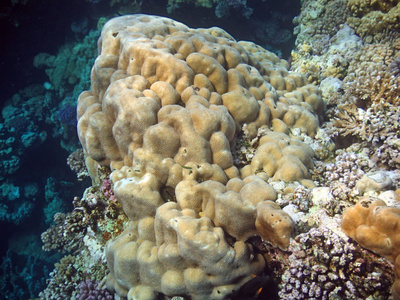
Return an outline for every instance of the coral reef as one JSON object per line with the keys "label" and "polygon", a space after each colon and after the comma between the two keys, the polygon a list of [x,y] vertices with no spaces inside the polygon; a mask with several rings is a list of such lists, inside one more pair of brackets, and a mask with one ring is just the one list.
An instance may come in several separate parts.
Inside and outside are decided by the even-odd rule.
{"label": "coral reef", "polygon": [[[400,83],[397,73],[398,50],[400,49],[400,37],[396,26],[388,26],[389,15],[400,6],[396,2],[378,1],[373,2],[369,1],[339,1],[331,1],[331,6],[323,7],[321,1],[310,3],[306,2],[298,19],[300,33],[296,39],[297,49],[292,52],[293,62],[292,67],[299,72],[306,74],[309,80],[317,83],[321,82],[322,96],[329,106],[325,117],[329,120],[324,124],[324,128],[333,138],[339,148],[345,148],[356,142],[364,142],[363,146],[370,149],[370,157],[380,158],[379,167],[393,169],[396,165],[399,114],[398,105],[399,100],[398,87]],[[338,14],[345,17],[335,31],[328,32],[324,35],[310,35],[309,32],[315,32],[324,26],[307,22],[307,19],[314,15],[329,16],[333,13],[347,10],[346,14]],[[357,34],[359,30],[363,31],[366,27],[355,26],[355,19],[363,20],[367,15],[369,19],[382,13],[379,25],[375,26],[377,21],[372,22],[369,26],[378,32],[361,34],[362,40]],[[317,50],[322,46],[321,51]]]}
{"label": "coral reef", "polygon": [[73,198],[73,191],[71,190],[73,183],[64,181],[59,181],[52,177],[48,177],[46,181],[45,190],[45,202],[43,210],[45,218],[44,219],[47,224],[51,223],[55,214],[60,212],[62,213],[68,211],[69,207],[65,199]]}
{"label": "coral reef", "polygon": [[41,299],[69,299],[71,296],[75,288],[80,280],[79,275],[75,266],[74,266],[76,259],[73,255],[68,255],[64,257],[59,262],[55,264],[55,268],[50,274],[50,279],[48,279],[48,284],[45,290],[40,293],[39,295]]}
{"label": "coral reef", "polygon": [[[60,256],[48,254],[43,255],[40,242],[40,233],[52,222],[54,214],[58,212],[64,213],[70,209],[70,201],[75,194],[80,194],[82,189],[79,184],[72,186],[72,182],[77,183],[65,165],[66,149],[71,151],[76,149],[78,145],[76,130],[76,98],[70,97],[74,85],[69,85],[65,92],[66,97],[59,97],[50,83],[44,82],[46,78],[40,76],[35,68],[31,68],[32,60],[29,51],[38,51],[32,45],[14,55],[19,58],[17,64],[11,56],[7,59],[14,63],[13,68],[22,70],[17,80],[7,79],[7,93],[16,93],[11,97],[3,95],[0,122],[0,220],[2,224],[3,247],[2,255],[6,255],[6,249],[12,249],[13,244],[23,244],[24,236],[36,236],[39,242],[29,244],[29,251],[18,250],[13,249],[2,260],[3,271],[0,295],[1,299],[34,299],[46,285],[46,279],[55,261],[59,260]],[[51,49],[59,46],[48,37],[39,45],[52,44]],[[74,74],[78,74],[84,68],[82,63]],[[88,44],[96,51],[95,44],[88,40]],[[23,59],[29,60],[29,67],[22,63]],[[23,12],[14,21],[24,19]],[[14,35],[13,47],[18,45],[17,39]],[[31,11],[30,15],[42,19]],[[77,85],[76,93],[82,92]],[[21,85],[25,88],[16,91]],[[65,149],[59,148],[60,142]],[[58,35],[64,37],[59,30]],[[88,88],[88,84],[80,88]],[[87,68],[89,74],[91,65]],[[24,80],[27,75],[30,79]],[[22,39],[27,44],[28,40]]]}
{"label": "coral reef", "polygon": [[383,259],[376,256],[356,245],[347,241],[327,228],[321,227],[312,229],[306,233],[298,235],[288,249],[291,253],[283,267],[283,272],[281,286],[279,293],[280,299],[366,299],[370,297],[374,299],[388,299],[391,285],[393,281],[393,267]]}
{"label": "coral reef", "polygon": [[[353,203],[355,197],[362,193],[356,187],[359,180],[367,173],[376,168],[374,162],[364,153],[358,148],[350,148],[345,150],[339,150],[335,151],[335,160],[332,162],[317,162],[316,166],[312,172],[312,177],[320,186],[327,187],[334,198],[327,208],[330,214],[341,214],[346,207]],[[366,148],[364,152],[369,152]]]}
{"label": "coral reef", "polygon": [[71,213],[66,214],[60,213],[56,213],[54,216],[54,225],[50,227],[47,231],[43,233],[41,237],[43,242],[43,250],[47,251],[54,250],[65,252],[73,252],[81,247],[82,247],[82,239],[86,232],[87,226],[84,219],[84,213],[79,210],[75,210]]}
{"label": "coral reef", "polygon": [[361,0],[349,0],[347,4],[352,13],[352,16],[348,18],[347,22],[356,30],[358,35],[362,36],[364,39],[371,40],[380,33],[382,34],[385,30],[390,29],[395,31],[399,29],[398,17],[400,12],[400,2],[396,0],[383,0],[373,1],[369,0],[365,1]]}
{"label": "coral reef", "polygon": [[[299,33],[296,43],[297,49],[292,53],[294,69],[306,75],[309,80],[321,84],[322,96],[328,106],[325,117],[327,121],[322,127],[333,139],[337,148],[344,148],[336,153],[335,162],[317,162],[311,176],[321,186],[309,192],[313,206],[299,219],[315,226],[315,220],[321,231],[321,224],[328,226],[338,234],[337,222],[332,222],[343,213],[342,229],[364,247],[388,258],[395,264],[396,279],[392,289],[392,297],[398,300],[399,290],[398,269],[396,263],[396,256],[389,257],[380,247],[397,247],[394,240],[387,239],[390,231],[395,235],[395,230],[386,230],[396,227],[397,214],[382,216],[386,212],[399,210],[395,208],[386,208],[383,200],[395,206],[398,199],[394,190],[398,184],[398,174],[397,167],[398,153],[399,95],[398,90],[399,82],[397,74],[399,42],[398,25],[399,1],[360,1],[356,0],[342,1],[330,1],[331,6],[323,5],[323,1],[305,1],[300,16],[297,20]],[[358,276],[347,274],[342,278],[351,278],[353,287],[348,283],[344,289],[339,283],[334,283],[340,292],[333,297],[364,299],[369,295],[358,294],[365,289],[355,287],[354,283],[360,284]],[[393,280],[393,271],[380,265],[378,273],[385,275],[386,290],[373,295],[372,281],[363,286],[371,289],[369,296],[378,299],[389,298],[388,287]],[[319,22],[322,18],[329,24],[328,17],[340,10],[338,25],[320,35],[312,34],[324,28]],[[300,268],[305,268],[314,258],[308,254],[303,257],[296,257],[296,261]],[[297,270],[295,273],[285,272],[288,278],[283,277],[285,284],[296,283]],[[355,245],[342,238],[340,249],[355,249]],[[302,297],[307,298],[309,289],[305,288],[299,296],[288,290],[289,297],[295,298]],[[325,220],[315,213],[315,206],[324,209],[327,214]],[[380,197],[376,205],[370,208],[372,200],[365,195]],[[330,291],[328,285],[321,288],[321,295]],[[319,283],[318,275],[313,282],[315,291]],[[362,259],[358,265],[367,268],[366,260]],[[306,22],[314,16],[318,17],[318,22]],[[345,290],[348,295],[338,295]],[[375,222],[379,215],[383,220]],[[355,208],[348,207],[357,202]],[[303,290],[300,285],[295,291]],[[362,257],[357,249],[358,254],[353,256]],[[313,229],[303,235],[311,233]],[[381,262],[386,263],[382,257]]]}
{"label": "coral reef", "polygon": [[346,6],[346,0],[329,1],[325,0],[320,0],[316,1],[304,1],[300,15],[294,19],[295,28],[294,33],[297,34],[296,43],[296,50],[292,52],[292,70],[304,73],[310,82],[319,83],[326,77],[342,77],[356,49],[360,46],[359,38],[351,37],[351,29],[347,26],[343,26],[347,17],[350,13]]}
{"label": "coral reef", "polygon": [[253,8],[247,6],[247,0],[219,0],[216,5],[215,8],[215,14],[218,18],[222,18],[230,15],[231,14],[231,10],[238,11],[246,18],[248,19],[251,15],[253,12]]}
{"label": "coral reef", "polygon": [[[400,259],[397,242],[398,202],[400,192],[392,190],[398,188],[399,144],[399,37],[392,16],[398,5],[396,1],[322,0],[304,0],[301,15],[296,19],[297,49],[293,53],[292,72],[286,61],[250,42],[238,42],[220,28],[192,29],[171,19],[145,15],[134,15],[115,18],[105,24],[99,42],[99,55],[92,68],[91,89],[82,93],[77,100],[78,134],[84,150],[69,157],[70,166],[80,175],[88,167],[93,183],[81,199],[75,198],[73,212],[56,215],[55,225],[43,234],[45,248],[74,253],[65,257],[52,274],[41,299],[111,297],[134,299],[231,299],[254,298],[260,288],[278,285],[279,291],[273,297],[283,299],[388,299],[392,285],[392,298],[400,299]],[[246,8],[247,1],[180,1],[169,1],[170,13],[184,3],[215,9],[216,14],[224,18],[234,10]],[[69,100],[58,107],[58,117],[66,126],[71,118]],[[372,16],[383,16],[385,20],[373,29],[368,23]],[[342,214],[342,229],[360,245],[346,237],[340,228]],[[309,83],[320,84],[322,92]],[[67,274],[67,282],[63,284],[63,273]],[[105,262],[110,270],[106,277]],[[323,119],[329,120],[321,129]]]}
{"label": "coral reef", "polygon": [[[107,271],[103,264],[93,264],[93,259],[87,251],[84,250],[76,255],[65,255],[59,262],[55,264],[55,269],[51,272],[49,277],[47,280],[47,288],[39,294],[40,299],[46,300],[51,299],[80,299],[75,297],[81,292],[81,296],[85,296],[85,292],[82,293],[80,288],[81,284],[87,280],[90,280],[98,282],[104,277]],[[100,296],[105,295],[104,299],[109,299],[109,293],[101,291]],[[85,299],[94,299],[92,298],[82,298]]]}
{"label": "coral reef", "polygon": [[[113,196],[113,191],[111,185],[106,185],[106,187],[102,187],[101,192],[99,188],[91,188],[87,189],[82,199],[75,197],[73,202],[74,208],[70,213],[56,213],[54,216],[54,224],[46,231],[41,236],[43,243],[43,250],[47,251],[54,250],[64,252],[73,253],[82,248],[85,241],[84,239],[93,227],[99,235],[103,236],[103,240],[108,240],[115,232],[124,218],[123,214],[120,216],[120,207]],[[112,226],[110,222],[114,223]]]}
{"label": "coral reef", "polygon": [[[103,280],[107,272],[104,250],[106,242],[120,234],[126,218],[122,211],[121,206],[110,196],[114,194],[112,186],[105,184],[103,188],[97,187],[91,187],[86,190],[82,199],[75,197],[73,211],[69,213],[57,213],[54,217],[55,224],[42,234],[43,250],[48,251],[54,250],[68,254],[61,259],[47,281],[47,287],[40,295],[41,299],[71,299],[79,295],[85,299],[91,299],[96,291],[90,290],[93,286],[101,288],[97,284]],[[105,299],[114,299],[111,293],[99,289],[97,294]],[[108,176],[110,172],[100,172],[103,181],[109,182]],[[87,284],[93,280],[97,283]]]}
{"label": "coral reef", "polygon": [[49,92],[43,95],[44,89],[39,86],[32,86],[15,95],[6,102],[1,112],[2,121],[0,127],[0,180],[7,178],[18,170],[29,152],[39,147],[47,139],[48,133],[37,124],[43,122],[53,103]]}
{"label": "coral reef", "polygon": [[76,299],[81,300],[112,300],[114,299],[114,295],[110,293],[107,289],[101,287],[99,283],[89,279],[87,279],[79,284],[79,292],[76,297]]}
{"label": "coral reef", "polygon": [[89,85],[90,67],[93,63],[97,50],[93,41],[98,36],[99,32],[92,29],[85,37],[82,42],[69,44],[60,49],[58,55],[51,55],[47,53],[39,53],[34,59],[34,66],[37,68],[44,68],[46,73],[49,78],[52,88],[60,98],[68,97],[68,92],[72,90],[72,98],[75,99],[82,90],[86,89]]}
{"label": "coral reef", "polygon": [[170,13],[175,9],[179,7],[179,5],[187,2],[188,3],[193,3],[197,6],[208,8],[214,7],[213,6],[214,4],[218,2],[218,0],[168,0],[168,4],[167,9]]}
{"label": "coral reef", "polygon": [[399,271],[398,258],[400,253],[398,224],[400,220],[400,207],[387,206],[385,202],[379,199],[367,196],[360,199],[355,206],[347,209],[343,215],[342,228],[345,233],[366,248],[389,259],[390,261],[395,262],[396,272],[396,281],[393,287],[393,291],[394,299],[398,299],[400,277],[399,279]]}
{"label": "coral reef", "polygon": [[[298,131],[309,137],[315,136],[324,110],[324,104],[316,87],[309,85],[303,76],[287,71],[288,63],[251,42],[237,42],[221,28],[191,29],[182,24],[167,18],[143,15],[131,15],[112,19],[104,25],[99,43],[100,52],[92,71],[92,89],[81,94],[78,100],[78,133],[85,152],[96,162],[116,170],[111,174],[114,196],[107,192],[107,185],[101,190],[116,198],[131,221],[123,233],[108,245],[106,257],[110,272],[106,285],[123,297],[154,299],[159,293],[169,296],[181,295],[199,299],[207,297],[222,298],[235,294],[254,274],[262,276],[266,261],[247,240],[256,234],[275,246],[286,248],[294,228],[291,218],[275,203],[276,192],[266,181],[301,181],[307,184],[310,175],[308,171],[312,166],[313,149],[303,142],[301,136],[292,136],[290,131]],[[258,139],[253,158],[245,166],[235,166],[231,150],[235,145],[237,133],[243,125],[246,130],[246,139]]]}
{"label": "coral reef", "polygon": [[[346,20],[350,13],[345,4],[346,0],[333,1],[323,0],[314,1],[304,0],[302,6],[301,11],[299,16],[295,17],[293,21],[296,26],[294,32],[297,36],[296,43],[298,45],[305,43],[310,43],[314,55],[322,54],[326,50],[325,46],[329,45],[329,37],[334,36]],[[324,41],[324,43],[312,43],[313,39],[310,37],[315,37],[315,40]]]}
{"label": "coral reef", "polygon": [[7,182],[3,182],[0,186],[0,195],[2,200],[0,204],[0,220],[4,222],[14,223],[14,224],[18,225],[22,223],[31,216],[37,199],[38,189],[37,185],[33,183],[29,183],[24,186],[24,191],[19,187],[11,183]]}
{"label": "coral reef", "polygon": [[77,150],[70,154],[67,159],[67,163],[72,171],[74,171],[77,175],[78,180],[83,180],[84,177],[89,177],[89,174],[87,168],[85,164],[85,158],[84,154],[83,149],[77,149]]}

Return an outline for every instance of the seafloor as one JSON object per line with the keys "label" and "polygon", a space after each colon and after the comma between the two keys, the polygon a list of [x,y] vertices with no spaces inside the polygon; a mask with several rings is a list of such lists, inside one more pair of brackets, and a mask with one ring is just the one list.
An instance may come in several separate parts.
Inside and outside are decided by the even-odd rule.
{"label": "seafloor", "polygon": [[0,299],[371,299],[400,299],[400,191],[399,184],[400,148],[400,0],[329,0],[277,1],[261,0],[134,0],[76,0],[72,1],[6,0],[0,6],[1,45],[0,188],[0,215],[2,243],[0,273]]}

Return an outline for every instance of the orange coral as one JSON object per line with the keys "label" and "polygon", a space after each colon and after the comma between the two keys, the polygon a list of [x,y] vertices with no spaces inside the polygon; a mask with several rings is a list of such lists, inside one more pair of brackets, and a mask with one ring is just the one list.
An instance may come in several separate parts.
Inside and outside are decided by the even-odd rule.
{"label": "orange coral", "polygon": [[388,206],[381,200],[370,197],[362,197],[354,207],[349,208],[344,212],[342,222],[342,229],[347,235],[355,240],[362,246],[376,253],[385,257],[395,263],[396,275],[396,280],[392,288],[393,299],[400,299],[400,211],[399,207]]}

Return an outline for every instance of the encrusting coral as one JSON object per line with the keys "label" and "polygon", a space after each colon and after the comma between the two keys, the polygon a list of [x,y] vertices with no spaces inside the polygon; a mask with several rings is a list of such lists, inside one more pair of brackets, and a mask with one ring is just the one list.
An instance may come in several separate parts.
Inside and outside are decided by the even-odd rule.
{"label": "encrusting coral", "polygon": [[363,37],[368,37],[370,38],[379,33],[389,28],[395,30],[399,30],[399,22],[400,2],[397,0],[348,0],[347,4],[353,15],[348,20],[352,27],[356,29],[358,34]]}
{"label": "encrusting coral", "polygon": [[[262,48],[250,42],[237,42],[221,28],[193,29],[167,18],[144,15],[130,15],[112,19],[104,25],[99,43],[99,55],[93,67],[91,91],[82,92],[78,100],[78,133],[86,155],[101,165],[108,166],[115,170],[111,175],[114,186],[114,195],[131,221],[123,233],[108,245],[106,257],[110,271],[107,286],[128,299],[155,299],[159,293],[169,296],[188,296],[194,299],[223,299],[236,292],[255,275],[262,275],[266,263],[264,257],[255,251],[248,239],[256,235],[281,248],[286,248],[294,226],[291,218],[274,203],[276,193],[267,180],[308,181],[314,151],[299,138],[290,135],[291,130],[298,130],[312,137],[316,134],[324,109],[324,104],[316,87],[308,84],[304,76],[288,71],[288,63]],[[248,139],[254,139],[263,128],[259,146],[250,162],[244,166],[236,166],[234,154],[235,141],[242,126],[246,127]]]}

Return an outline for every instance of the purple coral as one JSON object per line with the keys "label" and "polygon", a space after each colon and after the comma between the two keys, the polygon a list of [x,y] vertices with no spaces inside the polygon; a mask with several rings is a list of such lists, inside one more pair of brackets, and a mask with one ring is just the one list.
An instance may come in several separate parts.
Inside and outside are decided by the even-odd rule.
{"label": "purple coral", "polygon": [[106,289],[100,287],[99,283],[93,280],[89,279],[88,279],[84,281],[82,281],[79,285],[79,291],[77,296],[76,299],[81,300],[113,300],[115,295],[111,293]]}
{"label": "purple coral", "polygon": [[113,202],[117,202],[115,201],[117,200],[114,194],[114,192],[112,188],[111,180],[109,179],[105,179],[102,184],[100,188],[100,189],[104,196]]}

